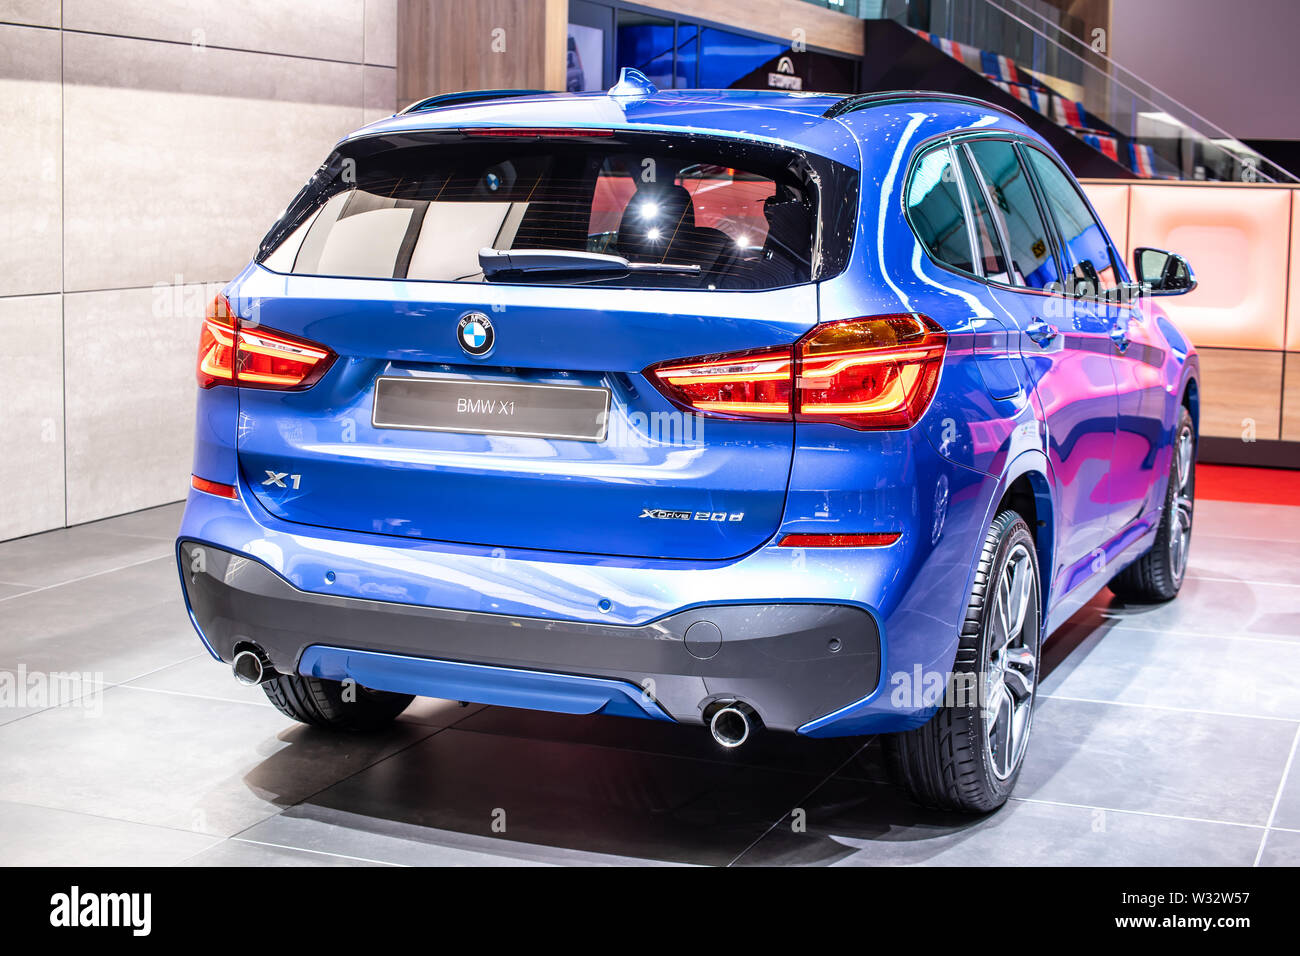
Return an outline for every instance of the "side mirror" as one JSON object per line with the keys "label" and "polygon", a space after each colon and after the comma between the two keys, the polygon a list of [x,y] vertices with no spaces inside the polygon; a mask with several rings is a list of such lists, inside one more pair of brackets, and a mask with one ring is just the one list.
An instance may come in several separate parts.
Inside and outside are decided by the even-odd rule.
{"label": "side mirror", "polygon": [[1197,281],[1189,264],[1182,256],[1155,248],[1139,247],[1134,250],[1134,262],[1137,279],[1147,295],[1158,296],[1180,295],[1190,292],[1197,287]]}

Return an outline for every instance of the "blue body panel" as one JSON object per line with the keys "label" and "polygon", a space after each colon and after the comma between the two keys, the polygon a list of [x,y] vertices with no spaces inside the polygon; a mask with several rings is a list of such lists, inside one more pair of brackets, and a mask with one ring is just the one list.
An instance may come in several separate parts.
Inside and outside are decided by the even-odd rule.
{"label": "blue body panel", "polygon": [[488,666],[314,645],[305,651],[299,665],[301,674],[336,681],[351,679],[365,686],[415,695],[468,700],[502,706],[576,714],[600,714],[672,720],[657,703],[632,684],[611,680],[512,668]]}
{"label": "blue body panel", "polygon": [[[320,382],[301,393],[219,387],[200,391],[194,474],[239,488],[236,500],[191,491],[179,537],[255,558],[302,592],[568,622],[641,625],[690,608],[776,601],[848,604],[870,612],[881,631],[880,681],[860,698],[798,728],[813,737],[902,730],[929,720],[936,703],[896,692],[914,676],[950,672],[981,545],[1003,495],[1014,486],[1033,489],[1048,633],[1151,545],[1160,518],[1176,415],[1196,371],[1195,353],[1150,299],[1121,314],[1080,314],[1063,321],[1060,347],[1040,349],[1024,334],[1048,296],[997,289],[932,262],[903,215],[903,183],[916,148],[940,136],[978,129],[1030,137],[1028,128],[999,111],[968,102],[892,101],[827,120],[821,115],[838,97],[733,91],[686,91],[641,98],[556,94],[430,109],[374,123],[353,138],[424,129],[510,126],[672,130],[741,137],[819,153],[860,172],[858,226],[847,269],[826,281],[760,293],[467,284],[286,276],[252,264],[226,289],[234,309],[266,326],[328,345],[341,357]],[[819,322],[899,312],[924,312],[949,334],[938,394],[920,423],[904,431],[864,432],[829,424],[708,420],[706,435],[649,435],[647,422],[674,407],[643,376],[646,366],[670,359],[792,343]],[[370,424],[374,382],[381,375],[578,384],[610,389],[612,423],[630,440],[598,443],[387,430]],[[314,647],[299,662],[300,673],[399,691],[559,711],[671,718],[623,681],[368,652],[360,634],[357,648]],[[467,308],[490,312],[499,344],[487,361],[469,360],[446,331]],[[887,548],[779,548],[784,533],[899,532]],[[646,507],[745,514],[745,520],[697,529],[639,520]],[[1130,349],[1112,354],[1098,344],[1116,321],[1128,322]],[[263,474],[290,471],[303,477],[299,487],[264,486]]]}

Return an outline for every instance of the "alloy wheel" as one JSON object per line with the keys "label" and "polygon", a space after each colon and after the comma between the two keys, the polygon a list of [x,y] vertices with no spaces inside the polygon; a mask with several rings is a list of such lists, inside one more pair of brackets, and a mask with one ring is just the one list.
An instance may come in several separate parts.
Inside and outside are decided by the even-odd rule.
{"label": "alloy wheel", "polygon": [[1175,448],[1175,472],[1171,480],[1175,483],[1168,539],[1169,557],[1169,567],[1175,584],[1181,583],[1187,564],[1192,523],[1193,506],[1194,444],[1191,428],[1185,427],[1180,431]]}
{"label": "alloy wheel", "polygon": [[989,654],[984,673],[984,730],[987,736],[993,773],[1000,781],[1009,778],[1021,762],[1028,741],[1038,664],[1039,594],[1032,557],[1024,544],[1017,544],[1008,554],[999,578],[989,620]]}

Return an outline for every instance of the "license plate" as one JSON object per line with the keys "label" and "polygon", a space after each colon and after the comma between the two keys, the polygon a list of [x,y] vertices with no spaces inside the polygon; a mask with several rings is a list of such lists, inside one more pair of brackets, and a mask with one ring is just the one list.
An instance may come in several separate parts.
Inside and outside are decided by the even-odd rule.
{"label": "license plate", "polygon": [[604,387],[488,382],[449,378],[381,377],[376,383],[372,420],[374,427],[563,439],[597,442],[605,438],[611,392]]}

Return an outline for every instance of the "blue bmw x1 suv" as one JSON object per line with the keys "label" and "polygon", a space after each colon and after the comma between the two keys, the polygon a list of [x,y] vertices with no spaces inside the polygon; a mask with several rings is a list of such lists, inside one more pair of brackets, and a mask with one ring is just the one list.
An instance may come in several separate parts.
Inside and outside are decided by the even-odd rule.
{"label": "blue bmw x1 suv", "polygon": [[1157,249],[1137,250],[1134,278],[1060,158],[1016,118],[982,102],[928,92],[844,96],[746,91],[659,91],[630,70],[608,94],[464,94],[432,98],[343,139],[265,237],[254,261],[215,299],[202,329],[194,478],[176,548],[186,603],[205,647],[294,719],[331,729],[384,726],[418,695],[575,714],[600,713],[704,726],[723,747],[739,746],[760,727],[815,737],[882,734],[905,789],[926,805],[985,812],[1008,798],[1026,754],[1044,638],[1106,585],[1129,600],[1167,600],[1181,587],[1191,528],[1198,394],[1196,353],[1153,300],[1195,285],[1185,260]]}

